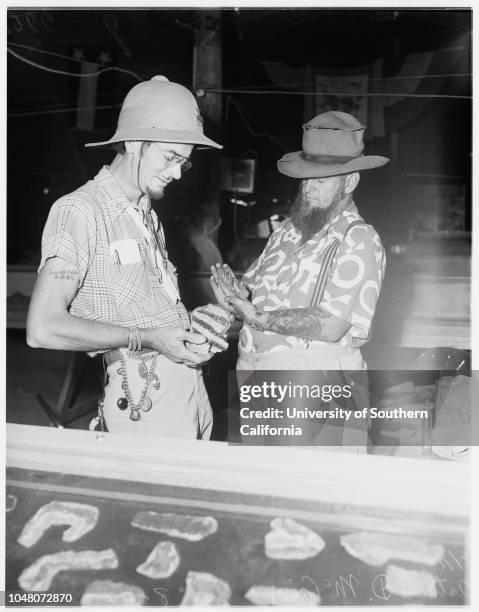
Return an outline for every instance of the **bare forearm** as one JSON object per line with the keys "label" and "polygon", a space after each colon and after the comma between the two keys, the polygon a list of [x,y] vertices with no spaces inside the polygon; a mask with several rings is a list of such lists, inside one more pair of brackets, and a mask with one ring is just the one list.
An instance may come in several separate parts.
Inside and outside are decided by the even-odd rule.
{"label": "bare forearm", "polygon": [[27,341],[30,346],[59,350],[88,351],[105,350],[128,345],[129,328],[123,327],[77,317],[67,312],[50,317],[42,321],[29,318],[27,325]]}
{"label": "bare forearm", "polygon": [[[128,346],[129,342],[130,329],[122,326],[76,317],[69,312],[69,306],[77,293],[80,281],[78,274],[59,257],[50,258],[40,272],[32,294],[27,321],[27,343],[34,348],[93,352]],[[181,328],[170,326],[141,329],[141,347],[155,350],[173,361],[196,367],[210,358],[209,354],[200,356],[185,347],[186,341],[192,344],[201,344],[206,341],[202,335],[189,332]]]}
{"label": "bare forearm", "polygon": [[[27,341],[30,346],[37,348],[91,352],[106,350],[122,347],[127,347],[129,343],[129,328],[109,324],[76,317],[67,313],[63,313],[50,318],[49,322],[43,322],[31,316],[27,324]],[[201,344],[206,340],[202,335],[189,332],[183,329],[169,326],[154,328],[141,328],[142,347],[157,351],[172,361],[195,367],[209,360],[212,354],[201,355],[193,352],[185,347],[185,341],[195,344]]]}
{"label": "bare forearm", "polygon": [[34,348],[45,348],[59,350],[86,351],[104,350],[128,345],[129,329],[124,327],[78,317],[73,315],[69,311],[69,306],[78,290],[80,279],[76,270],[61,258],[53,257],[47,261],[38,276],[31,298],[27,320],[27,343]]}
{"label": "bare forearm", "polygon": [[218,265],[211,268],[212,274],[212,285],[218,295],[222,297],[225,302],[234,308],[244,322],[254,329],[262,331],[269,331],[284,335],[335,342],[342,338],[350,326],[348,322],[333,315],[321,307],[311,307],[292,309],[282,309],[271,311],[261,311],[250,301],[246,287],[240,287],[231,280],[232,274]]}
{"label": "bare forearm", "polygon": [[[271,331],[280,334],[315,340],[332,341],[336,341],[340,339],[348,329],[350,325],[346,322],[336,318],[328,312],[318,307],[310,307],[298,309],[284,309],[272,311],[257,312],[256,321],[257,328],[266,331]],[[253,320],[253,327],[256,325]]]}

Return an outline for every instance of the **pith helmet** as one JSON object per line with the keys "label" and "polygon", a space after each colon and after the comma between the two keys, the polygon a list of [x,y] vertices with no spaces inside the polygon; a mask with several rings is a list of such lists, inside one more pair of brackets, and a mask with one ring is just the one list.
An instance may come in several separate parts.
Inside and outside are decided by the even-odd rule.
{"label": "pith helmet", "polygon": [[109,145],[114,143],[134,140],[194,144],[221,149],[223,147],[205,136],[203,130],[203,121],[194,95],[186,88],[179,84],[171,82],[164,76],[154,76],[151,80],[142,82],[133,87],[125,97],[119,117],[116,132],[109,140],[84,145],[89,147]]}

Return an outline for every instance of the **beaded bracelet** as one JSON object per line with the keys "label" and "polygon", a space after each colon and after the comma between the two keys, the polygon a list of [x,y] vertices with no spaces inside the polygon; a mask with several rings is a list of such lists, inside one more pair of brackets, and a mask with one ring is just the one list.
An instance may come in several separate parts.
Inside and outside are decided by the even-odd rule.
{"label": "beaded bracelet", "polygon": [[128,351],[131,352],[133,348],[134,336],[134,330],[132,327],[129,331],[128,342]]}
{"label": "beaded bracelet", "polygon": [[244,318],[244,322],[250,327],[255,330],[260,331],[264,331],[264,329],[263,325],[261,321],[261,313],[260,311],[256,311],[254,315],[251,318],[247,317]]}
{"label": "beaded bracelet", "polygon": [[128,343],[128,352],[140,352],[142,349],[142,336],[140,328],[130,328],[129,332]]}

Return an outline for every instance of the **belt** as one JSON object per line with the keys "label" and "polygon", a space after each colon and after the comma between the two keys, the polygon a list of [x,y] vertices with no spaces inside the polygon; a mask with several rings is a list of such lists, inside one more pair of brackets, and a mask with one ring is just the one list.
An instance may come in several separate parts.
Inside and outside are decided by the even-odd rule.
{"label": "belt", "polygon": [[[104,363],[107,367],[116,362],[121,360],[121,358],[125,354],[119,349],[114,349],[103,354]],[[127,357],[131,357],[133,358],[142,356],[151,353],[156,353],[150,349],[142,349],[141,351],[131,352],[127,353]]]}

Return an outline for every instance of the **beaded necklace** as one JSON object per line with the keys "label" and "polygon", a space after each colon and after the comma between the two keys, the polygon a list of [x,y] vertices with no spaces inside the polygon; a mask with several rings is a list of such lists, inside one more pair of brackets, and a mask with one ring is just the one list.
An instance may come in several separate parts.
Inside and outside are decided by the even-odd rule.
{"label": "beaded necklace", "polygon": [[159,387],[159,380],[155,373],[156,363],[158,354],[154,354],[149,371],[144,361],[144,357],[140,356],[141,362],[139,365],[139,373],[142,378],[146,378],[144,387],[141,393],[139,401],[135,404],[132,397],[128,382],[125,356],[122,354],[120,358],[121,365],[117,372],[122,376],[122,381],[121,385],[125,396],[118,399],[117,406],[120,410],[130,409],[129,419],[133,421],[139,421],[141,418],[141,412],[148,412],[152,407],[152,399],[146,395],[149,387],[155,377],[154,385],[157,390]]}

